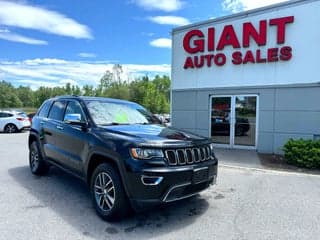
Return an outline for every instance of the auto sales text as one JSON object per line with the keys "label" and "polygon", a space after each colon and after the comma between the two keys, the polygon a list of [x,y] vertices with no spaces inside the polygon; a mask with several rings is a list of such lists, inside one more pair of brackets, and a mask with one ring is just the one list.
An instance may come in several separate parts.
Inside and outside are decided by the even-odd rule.
{"label": "auto sales text", "polygon": [[[288,16],[286,17],[276,18],[268,20],[261,20],[259,23],[258,31],[251,22],[245,22],[242,26],[242,39],[240,40],[235,31],[233,25],[225,25],[219,37],[216,36],[216,29],[213,27],[209,27],[206,32],[198,29],[193,29],[186,33],[183,39],[183,48],[190,55],[185,58],[184,69],[201,68],[205,66],[210,67],[215,66],[224,66],[227,62],[227,55],[221,51],[226,47],[231,46],[234,50],[230,56],[232,64],[237,65],[251,63],[266,63],[282,61],[289,61],[292,57],[292,47],[286,45],[286,25],[294,22],[294,16]],[[254,41],[258,47],[267,46],[268,35],[266,31],[270,28],[275,28],[276,32],[275,39],[277,46],[271,48],[267,48],[241,51],[238,49],[252,47]],[[215,51],[218,53],[211,53]]]}

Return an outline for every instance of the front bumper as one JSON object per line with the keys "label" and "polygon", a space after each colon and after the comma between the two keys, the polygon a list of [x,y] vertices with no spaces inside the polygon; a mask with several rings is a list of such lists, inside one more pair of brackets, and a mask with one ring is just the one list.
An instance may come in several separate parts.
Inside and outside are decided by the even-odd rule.
{"label": "front bumper", "polygon": [[144,169],[138,172],[128,172],[127,190],[129,191],[129,197],[134,207],[140,208],[145,206],[171,202],[192,196],[208,188],[211,184],[215,184],[217,175],[217,170],[218,162],[216,158],[208,161],[196,164],[172,167],[170,166]]}

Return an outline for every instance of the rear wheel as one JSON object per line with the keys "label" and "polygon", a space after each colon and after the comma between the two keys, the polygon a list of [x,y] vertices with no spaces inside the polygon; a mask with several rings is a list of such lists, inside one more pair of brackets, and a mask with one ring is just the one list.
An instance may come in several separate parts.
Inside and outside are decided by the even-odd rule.
{"label": "rear wheel", "polygon": [[5,132],[8,133],[14,133],[18,132],[18,129],[14,124],[10,123],[6,125],[4,129]]}
{"label": "rear wheel", "polygon": [[36,175],[43,175],[49,172],[49,168],[48,164],[44,161],[41,153],[39,149],[38,145],[36,141],[35,141],[30,145],[29,156],[29,164],[31,172]]}
{"label": "rear wheel", "polygon": [[95,169],[92,175],[90,187],[94,206],[99,216],[103,219],[109,221],[119,220],[123,218],[128,214],[130,209],[126,194],[119,174],[117,170],[111,165],[107,163],[102,163]]}

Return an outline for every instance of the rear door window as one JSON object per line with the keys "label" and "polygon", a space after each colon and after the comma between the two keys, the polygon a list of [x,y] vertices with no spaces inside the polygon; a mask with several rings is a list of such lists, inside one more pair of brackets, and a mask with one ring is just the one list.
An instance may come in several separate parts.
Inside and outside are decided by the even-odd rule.
{"label": "rear door window", "polygon": [[38,114],[39,117],[47,117],[48,115],[49,110],[52,103],[52,101],[49,101],[45,102],[39,111]]}

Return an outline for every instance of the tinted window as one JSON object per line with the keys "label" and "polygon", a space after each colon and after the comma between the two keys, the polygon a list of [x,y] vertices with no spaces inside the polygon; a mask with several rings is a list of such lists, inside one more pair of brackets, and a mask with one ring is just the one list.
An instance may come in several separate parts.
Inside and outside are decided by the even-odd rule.
{"label": "tinted window", "polygon": [[50,110],[48,118],[57,120],[62,121],[64,113],[66,103],[64,102],[66,101],[55,101]]}
{"label": "tinted window", "polygon": [[43,117],[47,117],[48,115],[49,110],[52,102],[50,101],[48,101],[44,103],[39,111],[38,116]]}
{"label": "tinted window", "polygon": [[68,114],[80,114],[81,116],[81,122],[85,122],[85,116],[82,109],[81,104],[80,106],[79,102],[74,101],[70,101],[67,106],[66,110],[65,115]]}
{"label": "tinted window", "polygon": [[2,112],[0,112],[0,117],[3,118],[12,117],[13,115],[13,114]]}

